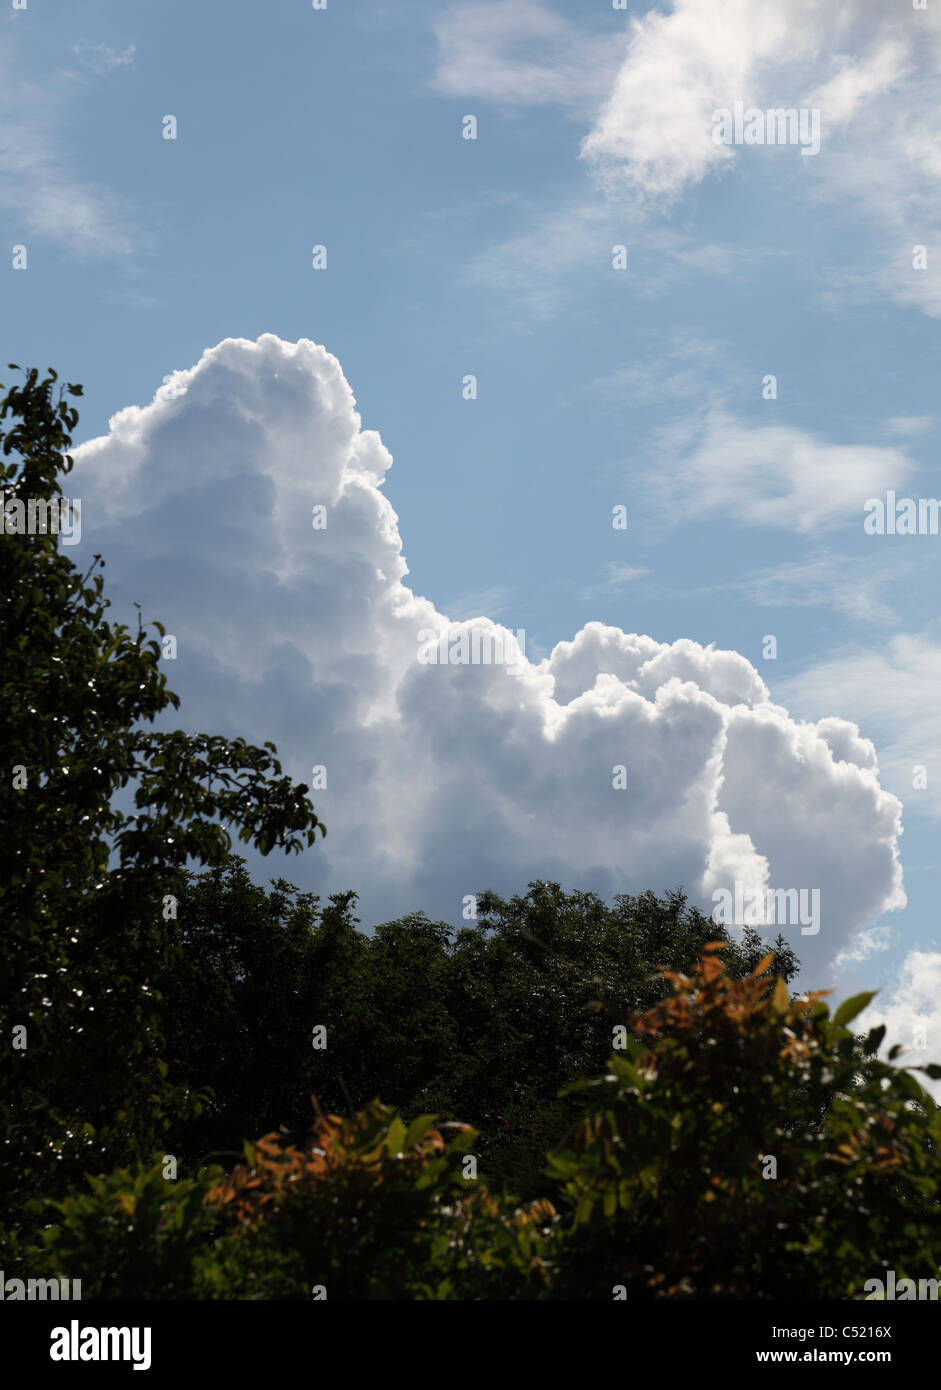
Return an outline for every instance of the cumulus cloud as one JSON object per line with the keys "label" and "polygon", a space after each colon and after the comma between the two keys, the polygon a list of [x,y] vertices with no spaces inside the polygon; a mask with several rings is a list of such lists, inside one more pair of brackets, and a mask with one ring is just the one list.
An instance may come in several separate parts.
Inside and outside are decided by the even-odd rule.
{"label": "cumulus cloud", "polygon": [[[364,430],[338,361],[321,346],[264,335],[256,342],[228,338],[159,388],[151,404],[118,411],[106,435],[77,447],[71,487],[84,500],[82,549],[103,552],[118,616],[133,617],[133,600],[178,638],[178,660],[167,664],[170,685],[182,695],[185,726],[274,741],[292,775],[309,783],[314,765],[327,768],[327,787],[312,796],[330,831],[326,840],[287,867],[291,878],[319,892],[357,888],[367,923],[419,908],[459,922],[464,896],[486,888],[513,893],[537,875],[609,894],[684,885],[709,910],[714,890],[728,886],[820,889],[821,929],[816,937],[782,926],[807,965],[823,967],[884,912],[905,905],[897,852],[901,804],[880,787],[874,748],[834,712],[817,724],[799,723],[776,703],[746,658],[687,640],[666,643],[593,622],[538,661],[520,655],[513,631],[480,617],[458,623],[409,588],[396,515],[381,488],[392,460],[375,431]],[[455,665],[456,637],[501,640],[519,674],[496,661]],[[428,630],[445,633],[445,664],[423,664]],[[617,767],[626,769],[626,789],[615,789]]]}
{"label": "cumulus cloud", "polygon": [[[837,707],[881,739],[883,779],[905,798],[910,809],[941,817],[941,779],[937,774],[937,750],[941,743],[941,716],[937,696],[941,674],[941,645],[931,632],[919,634],[899,633],[878,647],[849,645],[780,684],[784,697],[805,711]],[[927,785],[918,769],[927,769]]]}
{"label": "cumulus cloud", "polygon": [[[929,1063],[941,1064],[941,952],[916,950],[909,952],[902,964],[890,994],[878,997],[853,1023],[854,1030],[861,1032],[885,1023],[886,1033],[881,1051],[885,1053],[898,1043],[904,1050],[896,1059],[900,1065],[923,1066]],[[941,1103],[941,1081],[933,1081],[922,1075],[915,1075],[918,1082]]]}

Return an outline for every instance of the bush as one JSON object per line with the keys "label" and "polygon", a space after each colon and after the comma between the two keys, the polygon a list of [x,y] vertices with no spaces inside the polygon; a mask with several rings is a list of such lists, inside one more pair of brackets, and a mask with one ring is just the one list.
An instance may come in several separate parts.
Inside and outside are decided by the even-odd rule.
{"label": "bush", "polygon": [[92,1180],[89,1192],[52,1205],[58,1219],[23,1261],[31,1274],[83,1278],[86,1297],[331,1300],[717,1299],[861,1298],[867,1282],[894,1268],[899,1279],[935,1277],[941,1258],[941,1112],[911,1073],[941,1074],[941,1067],[901,1068],[876,1057],[884,1029],[857,1038],[848,1026],[872,996],[851,998],[831,1017],[820,993],[792,999],[782,978],[770,975],[770,954],[741,980],[730,977],[713,942],[691,976],[667,970],[672,996],[630,1018],[604,1076],[568,1088],[583,1114],[547,1162],[556,1195],[523,1203],[488,1188],[468,1161],[478,1144],[476,1130],[422,1114],[410,1124],[377,1099],[347,1119],[319,1112],[309,1142],[299,1148],[277,1131],[245,1147],[245,1161],[227,1174],[217,1167],[173,1184],[158,1166]]}
{"label": "bush", "polygon": [[188,1299],[195,1295],[193,1264],[197,1255],[210,1247],[212,1237],[220,1222],[220,1213],[207,1198],[222,1174],[222,1169],[208,1169],[193,1179],[167,1180],[163,1157],[151,1165],[141,1165],[135,1170],[119,1169],[107,1176],[88,1178],[88,1190],[48,1204],[49,1213],[59,1219],[42,1232],[40,1246],[24,1252],[18,1266],[31,1275],[82,1279],[82,1299]]}
{"label": "bush", "polygon": [[275,1133],[246,1148],[247,1161],[208,1195],[224,1209],[230,1227],[209,1259],[201,1261],[197,1285],[204,1297],[310,1299],[321,1290],[328,1299],[396,1300],[523,1296],[526,1286],[541,1287],[543,1238],[535,1222],[554,1215],[548,1204],[503,1218],[499,1204],[461,1170],[477,1135],[468,1125],[454,1125],[448,1142],[427,1114],[407,1125],[391,1108],[375,1101],[348,1120],[320,1113],[307,1148],[300,1150]]}
{"label": "bush", "polygon": [[693,978],[669,971],[674,996],[631,1020],[623,1051],[610,1059],[608,1075],[575,1088],[590,1099],[591,1112],[550,1160],[550,1171],[562,1184],[574,1219],[566,1238],[556,1297],[611,1298],[617,1285],[630,1297],[853,1298],[887,1267],[909,1277],[934,1276],[941,1261],[941,1211],[937,1200],[941,1175],[941,1112],[910,1072],[941,1076],[941,1067],[898,1068],[875,1057],[885,1029],[874,1030],[861,1043],[846,1025],[870,1002],[871,993],[847,1001],[831,1018],[819,992],[791,1000],[783,981],[769,976],[770,955],[745,980],[733,981],[723,970],[716,943],[707,948]]}

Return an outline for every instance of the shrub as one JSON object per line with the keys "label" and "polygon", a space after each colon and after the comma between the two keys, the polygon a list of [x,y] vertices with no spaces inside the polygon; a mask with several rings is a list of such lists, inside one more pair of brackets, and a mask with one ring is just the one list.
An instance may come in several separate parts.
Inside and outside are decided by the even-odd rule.
{"label": "shrub", "polygon": [[550,1171],[561,1182],[573,1216],[563,1247],[556,1297],[609,1299],[620,1285],[629,1297],[858,1298],[865,1282],[889,1267],[912,1278],[934,1275],[941,1260],[941,1212],[937,1203],[941,1170],[941,1111],[910,1074],[917,1069],[939,1077],[941,1067],[902,1068],[875,1057],[885,1029],[873,1030],[861,1044],[847,1026],[872,998],[868,993],[847,1001],[831,1019],[819,992],[791,999],[783,981],[769,976],[770,954],[740,982],[728,977],[713,942],[691,978],[671,971],[672,997],[631,1019],[623,1052],[612,1056],[605,1077],[573,1087],[589,1098],[590,1111],[550,1160]]}
{"label": "shrub", "polygon": [[308,1146],[302,1151],[274,1133],[246,1148],[246,1161],[208,1195],[225,1210],[230,1228],[210,1257],[201,1261],[197,1286],[204,1297],[311,1299],[321,1288],[329,1299],[440,1300],[469,1297],[512,1297],[543,1284],[545,1240],[536,1223],[555,1215],[548,1203],[502,1217],[499,1203],[460,1170],[477,1134],[467,1125],[454,1124],[448,1141],[427,1114],[406,1125],[393,1109],[375,1101],[349,1119],[319,1114]]}

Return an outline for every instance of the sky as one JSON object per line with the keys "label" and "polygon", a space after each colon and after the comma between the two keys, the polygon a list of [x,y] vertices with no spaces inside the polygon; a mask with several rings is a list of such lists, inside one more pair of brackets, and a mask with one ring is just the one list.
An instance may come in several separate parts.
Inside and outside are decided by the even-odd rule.
{"label": "sky", "polygon": [[[941,8],[934,1],[672,0],[668,3],[361,3],[0,0],[0,321],[4,361],[55,370],[85,387],[69,494],[82,502],[77,564],[100,550],[116,618],[160,619],[177,641],[166,675],[183,702],[172,724],[276,743],[285,769],[308,785],[329,835],[298,859],[249,858],[260,880],[280,874],[320,894],[356,889],[364,928],[417,909],[458,926],[484,888],[513,895],[538,876],[606,895],[683,887],[705,912],[738,888],[765,901],[764,929],[795,947],[805,987],[880,991],[863,1022],[885,1021],[912,1061],[941,1060],[941,944],[936,918],[941,775],[940,535],[876,530],[874,500],[939,498],[937,389],[941,308]],[[806,919],[769,914],[768,889],[806,903]],[[445,662],[431,663],[427,632],[441,633]]]}

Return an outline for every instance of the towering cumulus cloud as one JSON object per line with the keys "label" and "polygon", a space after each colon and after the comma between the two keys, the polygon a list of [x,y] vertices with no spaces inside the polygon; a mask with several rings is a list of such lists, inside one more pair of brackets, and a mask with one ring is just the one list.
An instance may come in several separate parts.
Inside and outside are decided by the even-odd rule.
{"label": "towering cumulus cloud", "polygon": [[[483,618],[455,624],[408,588],[397,517],[381,489],[392,460],[376,432],[361,429],[353,395],[337,360],[314,342],[287,343],[267,334],[256,342],[227,339],[163,384],[148,407],[128,407],[112,417],[109,434],[78,447],[72,489],[84,502],[84,533],[77,560],[101,550],[117,617],[133,617],[133,600],[177,638],[177,659],[166,663],[169,683],[181,696],[183,725],[276,742],[287,770],[310,785],[314,766],[325,769],[326,785],[312,794],[329,836],[287,869],[293,880],[322,892],[356,887],[366,924],[419,908],[458,923],[465,897],[487,887],[509,893],[542,876],[607,894],[684,886],[709,911],[720,888],[779,904],[776,922],[806,963],[822,967],[884,911],[905,905],[897,854],[901,804],[880,787],[874,750],[853,725],[833,716],[814,726],[791,719],[743,656],[681,640],[671,645],[592,622],[539,663],[528,660],[510,631]],[[819,892],[818,930],[805,928],[768,889]]]}

